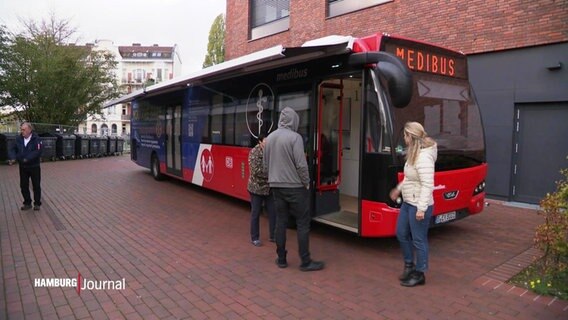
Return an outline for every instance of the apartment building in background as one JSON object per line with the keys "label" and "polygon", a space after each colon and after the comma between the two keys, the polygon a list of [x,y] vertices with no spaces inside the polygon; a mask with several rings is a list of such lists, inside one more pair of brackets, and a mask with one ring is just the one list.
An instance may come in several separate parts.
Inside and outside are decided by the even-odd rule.
{"label": "apartment building in background", "polygon": [[[177,46],[160,46],[156,44],[144,46],[138,42],[128,46],[116,46],[111,40],[100,40],[92,44],[86,44],[94,50],[102,50],[113,54],[118,63],[115,71],[115,75],[122,94],[126,94],[141,89],[146,86],[159,83],[173,78],[181,74],[182,63]],[[124,136],[130,134],[130,116],[131,112],[130,103],[125,104],[119,104],[102,110],[101,114],[90,114],[84,122],[79,125],[77,133],[101,136]]]}
{"label": "apartment building in background", "polygon": [[543,0],[537,1],[510,0],[473,1],[461,0],[444,1],[418,0],[412,1],[390,0],[327,0],[323,1],[301,0],[227,0],[225,46],[226,61],[280,44],[286,47],[300,46],[306,41],[330,35],[345,35],[361,37],[377,33],[387,33],[435,44],[468,54],[469,74],[480,105],[485,129],[487,157],[489,167],[486,193],[493,198],[526,203],[537,203],[545,193],[555,190],[554,182],[561,177],[559,169],[568,167],[568,144],[564,141],[568,133],[568,38],[568,1]]}

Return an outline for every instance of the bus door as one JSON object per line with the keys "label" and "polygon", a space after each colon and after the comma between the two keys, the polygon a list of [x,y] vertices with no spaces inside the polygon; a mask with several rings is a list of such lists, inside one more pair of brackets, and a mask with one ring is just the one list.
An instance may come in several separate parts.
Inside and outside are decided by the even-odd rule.
{"label": "bus door", "polygon": [[343,105],[343,86],[342,81],[325,82],[319,85],[317,125],[315,147],[316,145],[315,196],[315,216],[319,216],[339,211],[340,210],[339,199],[339,186],[341,182],[342,120],[343,113],[342,109]]}
{"label": "bus door", "polygon": [[166,109],[166,135],[165,148],[167,172],[174,175],[180,176],[182,175],[181,158],[181,105],[169,106]]}
{"label": "bus door", "polygon": [[317,164],[314,176],[316,182],[315,193],[315,215],[314,220],[355,233],[359,233],[359,172],[360,128],[361,93],[362,75],[355,73],[342,78],[328,79],[319,86],[318,99],[318,110],[315,158]]}

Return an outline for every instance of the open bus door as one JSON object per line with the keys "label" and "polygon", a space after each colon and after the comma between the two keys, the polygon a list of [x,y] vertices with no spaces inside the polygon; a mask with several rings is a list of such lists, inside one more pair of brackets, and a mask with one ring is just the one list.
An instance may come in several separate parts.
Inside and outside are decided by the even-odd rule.
{"label": "open bus door", "polygon": [[316,153],[315,192],[315,216],[325,215],[340,210],[340,203],[339,188],[341,180],[342,125],[343,107],[343,86],[341,81],[338,83],[320,83],[319,88],[318,111],[316,142]]}

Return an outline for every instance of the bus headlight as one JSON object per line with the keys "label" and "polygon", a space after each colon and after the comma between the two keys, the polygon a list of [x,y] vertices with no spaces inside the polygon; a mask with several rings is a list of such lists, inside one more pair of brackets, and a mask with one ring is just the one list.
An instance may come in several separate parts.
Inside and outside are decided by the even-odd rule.
{"label": "bus headlight", "polygon": [[483,181],[480,183],[475,187],[473,195],[476,195],[484,191],[485,189],[486,184],[485,181]]}

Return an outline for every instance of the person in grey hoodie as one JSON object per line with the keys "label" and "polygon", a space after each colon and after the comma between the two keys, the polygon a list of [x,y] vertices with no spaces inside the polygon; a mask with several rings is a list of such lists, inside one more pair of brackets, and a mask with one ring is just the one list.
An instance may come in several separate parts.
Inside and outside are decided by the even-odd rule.
{"label": "person in grey hoodie", "polygon": [[278,129],[273,132],[266,138],[266,142],[263,152],[263,159],[264,167],[268,174],[268,182],[274,197],[277,218],[276,223],[275,237],[277,248],[277,255],[276,264],[281,268],[287,268],[286,234],[287,224],[290,214],[296,218],[299,253],[301,260],[300,271],[316,271],[324,268],[324,262],[312,260],[309,249],[310,216],[309,207],[309,194],[310,180],[308,167],[304,151],[303,137],[297,132],[299,124],[299,116],[292,108],[286,107],[281,112],[278,124]]}
{"label": "person in grey hoodie", "polygon": [[[425,273],[428,268],[428,258],[429,252],[427,236],[434,203],[433,196],[434,184],[435,164],[437,157],[437,144],[432,138],[428,137],[422,125],[417,122],[407,122],[404,127],[404,140],[407,146],[406,162],[404,168],[404,179],[390,193],[390,197],[394,202],[402,192],[403,202],[398,216],[396,233],[402,250],[405,265],[403,273],[399,278],[401,286],[412,287],[425,284]],[[414,263],[416,255],[416,264]]]}

